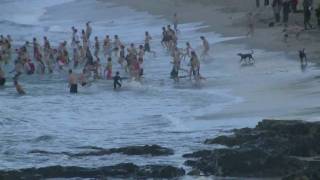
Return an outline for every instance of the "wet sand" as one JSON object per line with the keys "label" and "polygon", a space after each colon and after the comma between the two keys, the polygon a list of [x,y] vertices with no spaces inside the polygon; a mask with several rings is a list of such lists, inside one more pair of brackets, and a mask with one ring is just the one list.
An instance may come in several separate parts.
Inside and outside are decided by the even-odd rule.
{"label": "wet sand", "polygon": [[[251,0],[166,0],[123,0],[119,1],[115,0],[99,0],[104,1],[112,2],[116,4],[129,6],[141,11],[146,11],[153,14],[165,17],[168,19],[172,20],[174,12],[178,12],[180,23],[195,22],[201,22],[209,26],[202,31],[213,31],[221,34],[225,36],[242,36],[247,34],[247,13],[252,12],[255,16],[255,25],[256,29],[254,37],[233,41],[232,43],[246,44],[249,49],[264,49],[270,51],[283,51],[297,58],[297,51],[305,47],[311,60],[316,61],[320,53],[319,47],[320,43],[320,31],[316,29],[308,31],[302,33],[300,38],[296,39],[291,33],[287,44],[283,40],[283,29],[284,29],[283,25],[277,25],[272,28],[268,27],[269,23],[274,21],[272,6],[264,7],[262,0],[260,8],[256,8],[255,1]],[[295,25],[296,22],[301,27],[303,27],[303,13],[291,13],[289,19],[289,27]],[[314,13],[312,15],[312,23],[316,28],[316,19]],[[320,0],[314,0],[315,8],[320,2]],[[302,8],[300,3],[299,9]]]}

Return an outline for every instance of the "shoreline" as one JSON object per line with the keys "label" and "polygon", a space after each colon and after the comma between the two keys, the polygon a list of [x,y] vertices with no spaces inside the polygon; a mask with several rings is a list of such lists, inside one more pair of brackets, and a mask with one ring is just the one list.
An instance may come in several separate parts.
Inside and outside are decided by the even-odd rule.
{"label": "shoreline", "polygon": [[[243,0],[240,5],[237,0],[215,0],[211,1],[205,0],[201,0],[196,2],[191,0],[178,0],[174,1],[166,0],[161,0],[161,4],[155,5],[158,0],[124,0],[120,1],[112,0],[101,0],[113,3],[116,5],[130,7],[138,11],[142,11],[171,20],[174,12],[177,12],[181,23],[203,22],[203,24],[210,27],[200,30],[200,32],[214,32],[220,34],[224,37],[237,36],[242,36],[246,34],[246,19],[248,11],[255,12],[262,11],[257,16],[256,30],[253,37],[244,38],[225,41],[218,43],[212,45],[211,53],[215,62],[223,66],[235,76],[240,78],[225,78],[218,81],[212,79],[208,88],[227,88],[232,90],[231,93],[238,97],[243,97],[246,101],[235,105],[230,106],[218,113],[212,113],[208,112],[203,115],[198,117],[202,120],[216,119],[220,117],[238,118],[253,117],[257,122],[264,118],[291,119],[289,118],[313,121],[320,115],[314,111],[317,107],[313,105],[314,99],[317,92],[309,88],[305,88],[306,85],[316,88],[317,72],[313,69],[317,69],[317,58],[320,54],[317,47],[320,45],[320,36],[316,38],[315,34],[320,33],[318,30],[312,30],[302,34],[299,40],[289,38],[287,44],[283,40],[283,26],[276,26],[272,28],[267,27],[273,16],[271,7],[256,9],[254,2],[249,0]],[[252,48],[261,51],[254,54],[259,64],[255,69],[247,68],[239,69],[237,53],[250,51]],[[314,64],[309,65],[308,73],[304,73],[300,67],[298,51],[306,47],[307,54],[309,58]],[[301,22],[302,14],[291,14],[290,25],[294,22],[296,17]],[[256,84],[245,83],[240,79],[242,78]],[[234,55],[225,57],[223,53]],[[276,100],[272,99],[284,99],[283,102]],[[276,79],[272,76],[279,75]],[[233,63],[223,63],[228,61]]]}
{"label": "shoreline", "polygon": [[[202,22],[209,27],[200,30],[203,32],[213,31],[225,37],[236,36],[246,36],[247,32],[247,13],[252,12],[255,16],[255,34],[251,37],[240,39],[232,40],[222,43],[245,44],[248,49],[262,49],[268,51],[279,51],[287,53],[289,57],[298,60],[298,51],[305,48],[311,61],[318,62],[317,58],[320,54],[320,50],[316,47],[320,45],[320,31],[316,29],[303,32],[298,40],[290,33],[287,43],[284,42],[284,26],[280,25],[270,28],[268,26],[270,22],[273,22],[273,11],[271,6],[256,8],[255,3],[251,0],[244,0],[240,3],[236,0],[230,0],[226,1],[220,0],[200,0],[196,1],[188,0],[177,0],[173,1],[167,0],[161,0],[160,3],[156,0],[124,0],[120,1],[112,0],[99,0],[110,2],[116,4],[116,5],[127,6],[139,11],[145,11],[153,15],[160,16],[172,22],[174,12],[178,14],[179,22],[181,24],[195,22]],[[296,23],[301,27],[303,27],[303,13],[290,13],[289,24],[289,28]],[[312,15],[312,23],[316,28],[316,21],[314,13]],[[320,2],[319,0],[314,0],[315,8]]]}

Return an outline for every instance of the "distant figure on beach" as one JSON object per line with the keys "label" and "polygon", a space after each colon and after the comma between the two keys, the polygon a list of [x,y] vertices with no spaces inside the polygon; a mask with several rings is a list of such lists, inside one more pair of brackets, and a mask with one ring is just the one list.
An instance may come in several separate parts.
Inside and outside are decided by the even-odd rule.
{"label": "distant figure on beach", "polygon": [[318,28],[320,28],[320,3],[318,7],[315,11],[316,12],[315,15],[316,15]]}
{"label": "distant figure on beach", "polygon": [[178,29],[178,24],[179,22],[177,13],[175,13],[173,19],[174,29],[177,34],[179,30]]}
{"label": "distant figure on beach", "polygon": [[291,0],[291,4],[293,12],[296,13],[298,12],[298,7],[297,9],[299,1],[300,0]]}
{"label": "distant figure on beach", "polygon": [[208,56],[209,56],[209,52],[210,48],[209,42],[207,40],[204,36],[201,36],[200,38],[202,41],[203,51],[201,55],[201,57],[202,59]]}
{"label": "distant figure on beach", "polygon": [[71,94],[75,94],[78,93],[78,87],[77,83],[78,83],[77,77],[70,68],[69,73],[69,84],[70,92]]}
{"label": "distant figure on beach", "polygon": [[0,87],[4,86],[6,81],[5,74],[5,73],[0,66]]}
{"label": "distant figure on beach", "polygon": [[[260,0],[256,0],[256,7],[259,8],[260,6]],[[264,0],[264,6],[268,6],[269,4],[269,0]]]}
{"label": "distant figure on beach", "polygon": [[282,5],[283,7],[283,22],[286,27],[288,24],[289,19],[289,15],[291,10],[290,7],[291,9],[291,0],[284,0]]}
{"label": "distant figure on beach", "polygon": [[305,30],[312,29],[313,27],[310,22],[311,18],[313,5],[313,1],[311,0],[304,0],[303,4],[304,18],[304,22]]}
{"label": "distant figure on beach", "polygon": [[122,86],[121,81],[122,83],[122,78],[120,77],[120,73],[118,72],[117,71],[115,77],[113,77],[114,83],[113,82],[115,91],[117,88],[121,88]]}
{"label": "distant figure on beach", "polygon": [[22,87],[18,82],[17,78],[14,78],[14,85],[18,94],[21,95],[25,95],[26,94]]}
{"label": "distant figure on beach", "polygon": [[275,18],[275,22],[278,23],[279,23],[281,18],[280,14],[282,7],[282,0],[273,0],[272,5],[274,13]]}

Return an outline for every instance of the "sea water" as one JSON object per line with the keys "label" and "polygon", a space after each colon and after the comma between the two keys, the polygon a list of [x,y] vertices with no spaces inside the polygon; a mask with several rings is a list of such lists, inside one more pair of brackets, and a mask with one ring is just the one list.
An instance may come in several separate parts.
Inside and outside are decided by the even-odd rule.
{"label": "sea water", "polygon": [[[14,169],[30,167],[40,167],[52,165],[68,165],[90,167],[96,167],[126,162],[133,162],[140,165],[147,164],[167,164],[182,166],[184,160],[182,154],[201,149],[215,147],[203,145],[203,141],[234,128],[253,126],[260,120],[260,116],[225,119],[222,115],[218,118],[203,117],[204,114],[213,114],[218,113],[231,106],[241,103],[245,99],[233,95],[231,88],[215,87],[215,83],[222,83],[217,79],[223,79],[227,76],[233,76],[213,60],[208,60],[202,65],[201,73],[208,79],[200,84],[195,84],[186,79],[181,79],[180,83],[175,83],[170,79],[171,61],[169,54],[161,45],[161,27],[171,23],[161,17],[153,16],[145,12],[138,12],[128,7],[117,6],[102,1],[76,0],[0,0],[0,32],[5,35],[10,34],[15,42],[14,46],[18,46],[27,41],[31,41],[34,36],[42,43],[42,37],[47,36],[54,46],[66,39],[69,43],[71,39],[71,27],[74,26],[81,30],[87,21],[92,21],[93,36],[98,36],[101,42],[106,35],[119,35],[121,40],[127,44],[131,43],[142,44],[144,39],[144,32],[148,30],[153,38],[151,45],[152,49],[157,52],[156,58],[147,54],[144,65],[145,75],[142,83],[125,81],[120,91],[113,91],[112,83],[103,80],[94,82],[88,87],[79,89],[79,95],[69,95],[67,85],[67,72],[62,71],[47,75],[21,76],[20,81],[27,93],[24,97],[17,95],[10,79],[14,75],[8,73],[13,66],[6,66],[6,70],[9,81],[4,89],[0,89],[0,169]],[[43,154],[33,154],[29,151],[38,150],[53,152],[66,152],[75,153],[83,151],[85,146],[93,146],[107,148],[113,148],[131,145],[145,145],[148,144],[158,144],[175,150],[175,155],[167,157],[126,156],[118,154],[99,157],[80,157],[72,158],[63,155]],[[191,42],[194,48],[198,48],[201,44],[199,37],[203,34],[212,43],[228,40],[215,33],[201,33],[197,31],[204,27],[203,23],[180,24],[179,47],[184,47],[187,41]],[[114,68],[120,71],[122,76],[127,76],[120,67],[114,59]],[[187,60],[182,63],[184,68],[188,68]],[[101,61],[105,64],[105,59],[101,54]]]}
{"label": "sea water", "polygon": [[[93,36],[98,36],[101,42],[107,33],[111,36],[118,34],[123,42],[130,43],[142,44],[144,39],[144,32],[148,30],[153,37],[151,48],[157,52],[156,58],[151,55],[146,55],[144,68],[145,72],[145,77],[142,83],[124,82],[123,89],[119,91],[113,91],[111,82],[99,81],[86,88],[79,88],[79,95],[69,95],[66,81],[67,75],[65,71],[49,75],[22,76],[20,81],[27,92],[27,96],[17,96],[10,81],[8,87],[0,90],[0,127],[0,169],[11,168],[35,167],[61,164],[62,165],[94,166],[110,165],[123,162],[134,162],[138,164],[144,164],[153,163],[182,165],[182,154],[201,147],[204,139],[213,135],[223,129],[217,125],[203,124],[195,118],[204,111],[220,111],[225,105],[237,102],[239,98],[233,96],[225,89],[208,89],[203,85],[196,85],[185,79],[176,85],[170,78],[171,60],[169,54],[161,45],[161,27],[171,23],[160,17],[156,17],[144,12],[137,12],[127,7],[121,7],[103,2],[79,0],[73,1],[42,1],[38,0],[14,1],[1,1],[1,16],[0,32],[5,35],[10,34],[15,41],[15,46],[21,45],[25,41],[31,41],[34,36],[42,43],[42,37],[47,36],[54,46],[63,40],[71,41],[71,27],[84,28],[84,24],[88,21],[92,21],[93,31]],[[157,144],[174,149],[177,153],[172,157],[159,157],[155,158],[141,157],[131,157],[120,155],[97,157],[70,158],[62,155],[49,155],[29,154],[33,150],[41,150],[51,152],[79,152],[83,146],[94,146],[106,148],[146,144]],[[212,43],[225,40],[218,35],[213,33],[201,34],[195,31],[203,27],[203,23],[192,23],[180,25],[180,47],[184,47],[185,42],[190,41],[196,46],[200,45],[200,35],[206,35]],[[219,76],[219,72],[204,68],[202,73],[208,76]],[[126,75],[114,61],[114,67],[120,70],[122,75]],[[101,56],[102,63],[107,61]],[[183,63],[187,69],[187,60]],[[11,67],[6,67],[8,72]]]}

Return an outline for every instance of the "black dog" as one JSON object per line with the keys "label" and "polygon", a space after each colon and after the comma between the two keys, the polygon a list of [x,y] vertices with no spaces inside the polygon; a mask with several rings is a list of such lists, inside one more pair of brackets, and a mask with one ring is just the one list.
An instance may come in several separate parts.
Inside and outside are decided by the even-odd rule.
{"label": "black dog", "polygon": [[241,57],[240,62],[241,64],[244,60],[245,64],[254,64],[255,63],[255,59],[253,57],[254,52],[252,50],[252,53],[245,54],[239,53],[238,52],[238,56],[240,56]]}
{"label": "black dog", "polygon": [[303,49],[299,51],[299,56],[301,65],[302,64],[307,64],[307,56],[305,50],[306,49]]}

